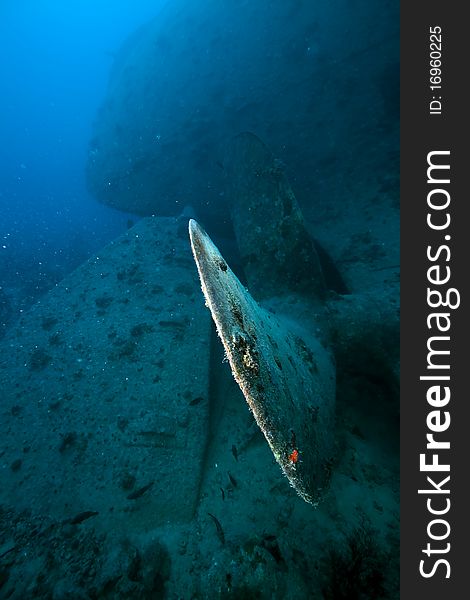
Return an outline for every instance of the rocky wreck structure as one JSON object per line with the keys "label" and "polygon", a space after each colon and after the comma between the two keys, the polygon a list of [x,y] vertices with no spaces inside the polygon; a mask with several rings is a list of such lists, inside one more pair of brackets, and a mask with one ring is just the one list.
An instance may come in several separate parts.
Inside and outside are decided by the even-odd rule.
{"label": "rocky wreck structure", "polygon": [[[279,597],[339,594],[345,585],[385,596],[395,593],[398,504],[397,406],[393,384],[396,373],[396,312],[371,293],[341,295],[328,289],[313,239],[306,235],[302,214],[283,171],[265,145],[251,133],[235,137],[227,154],[227,193],[240,197],[232,216],[249,287],[262,303],[256,303],[198,224],[190,221],[190,239],[205,296],[237,382],[251,407],[252,417],[214,339],[190,250],[187,218],[146,218],[69,276],[18,321],[1,342],[2,432],[0,590],[7,597],[108,598],[149,597]],[[252,237],[261,214],[265,215],[263,234]],[[371,358],[380,367],[371,378]],[[290,265],[291,278],[278,277]],[[272,459],[273,454],[288,479],[284,478]],[[248,180],[247,195],[239,188]]]}
{"label": "rocky wreck structure", "polygon": [[[88,185],[94,197],[105,204],[140,215],[176,216],[189,203],[213,233],[227,227],[227,204],[224,197],[224,174],[221,165],[226,141],[242,131],[252,131],[277,151],[275,155],[288,165],[297,196],[304,211],[311,206],[313,197],[323,199],[315,204],[315,222],[334,220],[338,202],[354,204],[354,212],[366,211],[375,199],[396,187],[398,179],[399,23],[396,1],[372,3],[368,0],[309,3],[296,0],[227,1],[209,0],[199,3],[171,0],[152,21],[131,36],[115,57],[106,95],[94,125],[87,166]],[[370,230],[385,230],[393,218],[391,209],[385,201],[380,219],[371,210],[367,216]]]}

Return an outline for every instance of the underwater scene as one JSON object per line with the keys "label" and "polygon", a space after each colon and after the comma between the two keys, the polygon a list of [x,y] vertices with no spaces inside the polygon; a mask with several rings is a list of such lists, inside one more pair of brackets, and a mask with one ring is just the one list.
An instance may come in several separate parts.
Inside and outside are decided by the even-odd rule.
{"label": "underwater scene", "polygon": [[0,598],[16,600],[155,599],[393,599],[399,596],[399,9],[397,0],[69,0],[3,0],[0,9],[0,384]]}

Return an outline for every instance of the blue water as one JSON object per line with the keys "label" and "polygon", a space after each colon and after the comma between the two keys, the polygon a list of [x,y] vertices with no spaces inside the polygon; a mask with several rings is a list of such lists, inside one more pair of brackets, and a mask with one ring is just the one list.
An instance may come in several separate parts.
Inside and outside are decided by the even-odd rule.
{"label": "blue water", "polygon": [[0,269],[2,286],[18,289],[27,281],[31,283],[26,293],[35,297],[36,285],[41,291],[48,288],[99,248],[125,230],[128,216],[97,203],[88,193],[84,174],[85,164],[92,123],[106,90],[108,76],[115,52],[130,33],[158,12],[159,1],[140,1],[74,0],[64,3],[53,0],[37,2],[33,0],[22,1],[6,0],[0,3],[0,78],[2,91],[0,97]]}

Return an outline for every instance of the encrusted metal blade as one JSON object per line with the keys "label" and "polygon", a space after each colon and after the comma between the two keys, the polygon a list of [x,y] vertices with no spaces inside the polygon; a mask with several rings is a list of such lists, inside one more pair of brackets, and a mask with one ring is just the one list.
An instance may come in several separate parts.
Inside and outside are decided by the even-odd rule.
{"label": "encrusted metal blade", "polygon": [[329,482],[334,442],[335,371],[330,353],[314,336],[303,331],[299,325],[288,319],[272,314],[261,307],[241,284],[209,237],[196,221],[190,220],[189,229],[192,249],[200,277],[202,289],[235,378],[278,463],[294,488],[305,501],[316,504]]}

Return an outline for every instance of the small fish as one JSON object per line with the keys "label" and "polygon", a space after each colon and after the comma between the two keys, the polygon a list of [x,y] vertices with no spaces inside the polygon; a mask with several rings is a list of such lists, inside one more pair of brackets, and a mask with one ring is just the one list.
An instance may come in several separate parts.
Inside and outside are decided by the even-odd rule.
{"label": "small fish", "polygon": [[237,462],[238,462],[238,451],[236,446],[234,445],[233,444],[231,450],[234,457]]}
{"label": "small fish", "polygon": [[74,517],[69,520],[69,523],[73,525],[79,524],[88,519],[99,514],[97,511],[84,511],[79,513]]}
{"label": "small fish", "polygon": [[153,481],[148,484],[138,489],[131,493],[127,496],[127,499],[132,500],[134,500],[140,497],[146,492],[153,486],[154,482]]}
{"label": "small fish", "polygon": [[223,488],[221,486],[220,489],[222,497],[223,502],[225,499],[225,493]]}
{"label": "small fish", "polygon": [[201,397],[197,397],[192,400],[191,400],[189,404],[190,406],[194,406],[200,403],[204,399]]}
{"label": "small fish", "polygon": [[219,521],[215,516],[210,513],[207,513],[213,520],[215,524],[218,537],[222,544],[225,544],[225,536],[221,525]]}
{"label": "small fish", "polygon": [[0,548],[0,558],[1,558],[14,550],[15,550],[16,546],[15,541],[11,540],[2,545]]}
{"label": "small fish", "polygon": [[228,472],[228,476],[232,485],[237,488],[238,484],[235,478]]}

